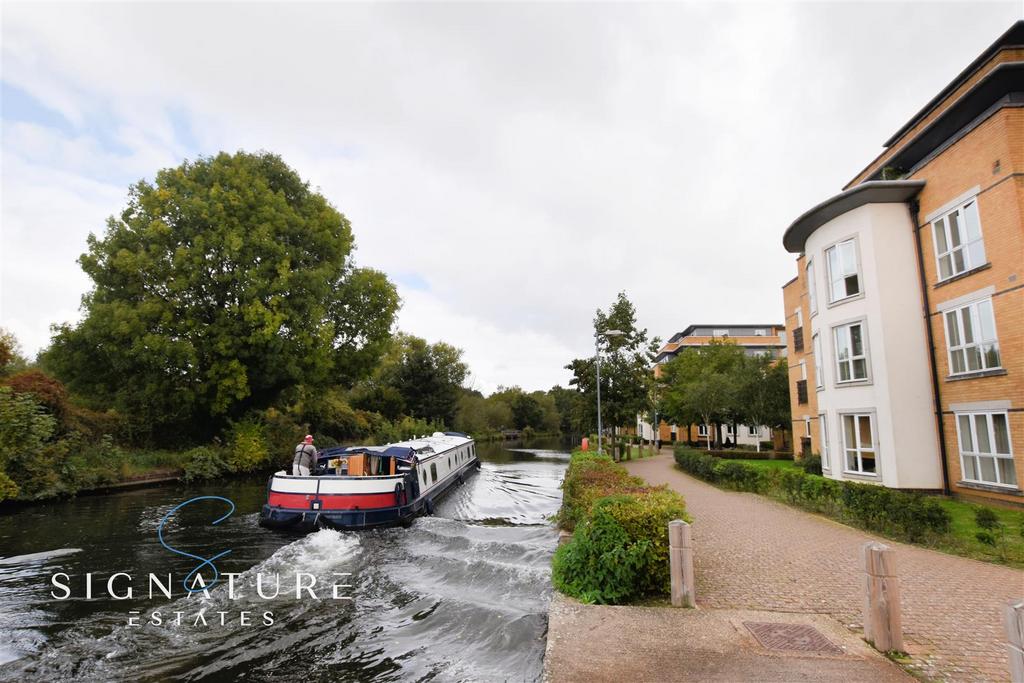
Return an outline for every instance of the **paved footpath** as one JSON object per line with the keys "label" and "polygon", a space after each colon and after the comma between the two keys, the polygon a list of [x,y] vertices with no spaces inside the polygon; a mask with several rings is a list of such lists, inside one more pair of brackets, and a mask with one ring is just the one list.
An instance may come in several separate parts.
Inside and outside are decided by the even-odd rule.
{"label": "paved footpath", "polygon": [[698,607],[829,614],[852,630],[861,631],[862,589],[859,548],[868,540],[877,539],[895,548],[897,572],[901,580],[905,648],[912,657],[911,670],[932,680],[1009,680],[1001,610],[1008,600],[1024,596],[1024,572],[886,540],[754,494],[724,491],[691,477],[675,467],[673,458],[664,452],[657,456],[623,463],[630,472],[654,484],[666,484],[683,495],[692,516]]}

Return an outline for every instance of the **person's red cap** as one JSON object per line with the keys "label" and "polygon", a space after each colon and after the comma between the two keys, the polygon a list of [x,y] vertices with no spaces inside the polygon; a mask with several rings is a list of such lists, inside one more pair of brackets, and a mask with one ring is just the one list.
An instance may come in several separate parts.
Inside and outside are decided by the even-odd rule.
{"label": "person's red cap", "polygon": [[312,442],[313,440],[313,436],[308,434],[303,439],[307,442]]}

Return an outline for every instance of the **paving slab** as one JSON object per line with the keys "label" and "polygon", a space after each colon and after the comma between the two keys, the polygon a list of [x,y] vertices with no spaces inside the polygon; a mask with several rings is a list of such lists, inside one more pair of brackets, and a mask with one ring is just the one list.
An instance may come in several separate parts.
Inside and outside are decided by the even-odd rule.
{"label": "paving slab", "polygon": [[[557,593],[551,602],[544,680],[553,683],[585,681],[631,682],[740,681],[874,681],[881,683],[914,681],[901,668],[871,648],[830,616],[818,614],[794,614],[748,610],[584,605]],[[805,651],[768,649],[754,636],[750,624],[775,624],[810,627],[817,633],[816,645],[825,644],[831,647],[819,653]]]}

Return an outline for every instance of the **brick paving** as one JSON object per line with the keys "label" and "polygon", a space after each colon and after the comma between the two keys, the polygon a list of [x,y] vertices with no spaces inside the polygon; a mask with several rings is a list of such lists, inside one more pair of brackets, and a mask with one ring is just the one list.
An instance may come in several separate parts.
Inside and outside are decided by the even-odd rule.
{"label": "brick paving", "polygon": [[1024,596],[1024,572],[1004,567],[890,541],[754,494],[724,491],[678,471],[670,454],[623,463],[630,472],[655,484],[667,484],[684,496],[692,517],[698,606],[828,614],[856,632],[862,631],[862,579],[859,550],[867,540],[879,540],[895,548],[897,569],[901,581],[905,648],[913,659],[908,668],[926,678],[936,680],[1009,680],[1001,610],[1008,600]]}

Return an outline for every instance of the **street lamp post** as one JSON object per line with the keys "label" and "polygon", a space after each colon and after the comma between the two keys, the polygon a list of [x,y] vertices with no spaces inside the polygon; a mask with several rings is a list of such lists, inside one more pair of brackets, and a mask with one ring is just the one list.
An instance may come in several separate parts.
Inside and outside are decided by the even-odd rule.
{"label": "street lamp post", "polygon": [[625,332],[618,330],[608,330],[603,333],[595,333],[595,347],[596,367],[597,389],[597,410],[598,442],[597,453],[602,454],[602,427],[601,408],[600,385],[600,349],[599,344],[601,336],[607,338],[612,337],[625,336]]}

